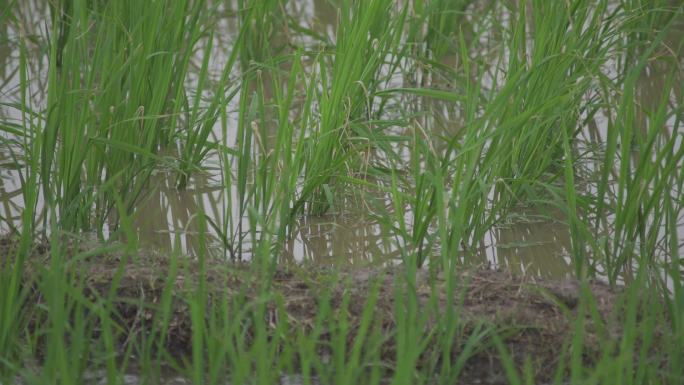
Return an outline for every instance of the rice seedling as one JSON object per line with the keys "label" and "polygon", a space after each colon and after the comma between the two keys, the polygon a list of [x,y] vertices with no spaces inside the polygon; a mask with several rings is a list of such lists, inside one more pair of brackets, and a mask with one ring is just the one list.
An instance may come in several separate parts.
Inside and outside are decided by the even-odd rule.
{"label": "rice seedling", "polygon": [[[0,47],[11,47],[11,56],[0,58],[0,154],[0,175],[20,187],[0,210],[0,219],[21,217],[20,223],[0,223],[11,234],[0,236],[0,383],[127,384],[132,376],[140,383],[167,383],[171,374],[192,383],[411,384],[493,383],[616,384],[680,383],[684,377],[681,347],[684,341],[681,239],[684,181],[683,172],[681,32],[684,8],[675,2],[629,0],[511,1],[279,1],[33,1],[28,3],[0,0]],[[499,259],[480,254],[497,230],[528,209],[567,225],[565,260],[573,277],[559,281],[474,267],[481,259],[504,266]],[[332,218],[330,228],[367,217],[375,221],[368,231],[395,253],[376,256],[383,266],[282,264],[285,248],[303,226]],[[183,224],[149,230],[177,247],[167,253],[144,249],[139,218],[156,215],[175,221],[163,194],[152,193],[160,181],[189,201]],[[349,243],[382,255],[381,248],[365,239]],[[322,10],[332,11],[333,27],[320,30]],[[341,249],[323,245],[324,253]]]}
{"label": "rice seedling", "polygon": [[[315,137],[310,156],[307,160],[304,178],[305,182],[298,204],[309,201],[310,205],[308,210],[315,215],[323,212],[331,205],[330,192],[339,171],[353,160],[355,142],[364,141],[364,131],[370,131],[356,120],[372,114],[368,100],[375,90],[378,73],[391,44],[395,42],[401,34],[403,17],[392,19],[391,1],[372,1],[367,3],[342,3],[335,56],[329,65],[326,57],[320,57],[317,63],[320,69],[322,91],[319,99],[320,119],[318,130],[314,132]],[[326,68],[328,65],[332,68],[329,79]]]}

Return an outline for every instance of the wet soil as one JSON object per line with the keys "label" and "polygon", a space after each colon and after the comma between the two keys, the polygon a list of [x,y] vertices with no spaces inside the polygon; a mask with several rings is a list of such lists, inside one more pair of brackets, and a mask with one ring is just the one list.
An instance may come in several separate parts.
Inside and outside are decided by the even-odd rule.
{"label": "wet soil", "polygon": [[[65,253],[75,259],[66,259],[65,267],[82,286],[87,297],[93,299],[114,294],[114,318],[125,331],[119,341],[122,346],[149,332],[157,321],[155,312],[163,298],[165,288],[170,289],[172,309],[164,341],[169,351],[180,356],[190,354],[192,332],[188,298],[197,298],[198,289],[205,292],[209,311],[221,301],[245,304],[266,302],[265,323],[274,333],[279,322],[285,322],[292,333],[308,333],[312,330],[324,297],[323,293],[328,293],[333,317],[346,316],[349,323],[348,343],[353,344],[370,292],[378,295],[373,311],[374,321],[387,336],[382,345],[382,358],[390,369],[396,356],[396,346],[392,336],[397,326],[397,300],[400,295],[403,304],[414,294],[422,314],[429,314],[423,327],[426,333],[444,327],[443,316],[450,305],[462,327],[451,353],[454,360],[462,353],[464,341],[470,333],[484,325],[501,338],[518,366],[531,365],[538,383],[550,381],[561,357],[567,357],[566,345],[572,333],[580,302],[581,283],[575,280],[552,281],[513,275],[507,272],[484,269],[458,269],[449,280],[446,274],[419,270],[415,273],[415,284],[406,285],[407,270],[402,267],[374,267],[338,269],[303,266],[259,268],[254,264],[239,264],[216,260],[199,261],[193,258],[176,258],[176,269],[170,257],[152,253],[126,255],[122,252],[82,254],[89,246],[80,246]],[[599,341],[619,338],[619,291],[598,282],[589,282],[586,287],[591,293],[597,311],[593,317],[586,316],[584,362],[590,366],[600,352]],[[506,383],[497,349],[491,338],[484,338],[479,350],[467,361],[461,378],[464,383]],[[34,285],[39,271],[50,264],[49,248],[43,245],[37,248],[26,265],[24,283]],[[440,341],[430,341],[417,365],[435,365],[431,345],[438,346]],[[16,245],[13,240],[0,238],[0,255],[7,256]],[[334,318],[320,336],[323,341],[334,333]],[[35,301],[42,301],[37,288]],[[327,354],[324,343],[319,354]],[[449,302],[449,292],[456,304]]]}

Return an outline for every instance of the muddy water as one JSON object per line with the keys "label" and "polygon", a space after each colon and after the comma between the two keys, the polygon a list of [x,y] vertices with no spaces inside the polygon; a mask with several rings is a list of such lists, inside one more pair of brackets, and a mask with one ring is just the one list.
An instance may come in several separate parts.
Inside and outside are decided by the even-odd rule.
{"label": "muddy water", "polygon": [[[151,185],[132,217],[141,246],[167,252],[178,252],[196,255],[202,252],[229,257],[219,237],[210,227],[208,241],[200,244],[198,214],[204,211],[211,221],[222,227],[232,216],[232,223],[249,223],[235,208],[226,207],[224,194],[229,194],[221,183],[220,177],[211,173],[193,178],[191,185],[185,190],[179,192],[172,177],[162,172],[154,176]],[[285,261],[320,263],[326,265],[361,265],[369,263],[383,263],[401,258],[401,247],[394,241],[390,230],[360,204],[337,206],[335,212],[321,216],[306,216],[299,218],[292,237],[286,242],[283,255]],[[570,234],[563,217],[521,209],[497,226],[483,239],[476,254],[478,262],[507,268],[515,272],[545,277],[558,278],[574,273],[569,256]],[[20,103],[17,47],[11,43],[21,36],[40,36],[48,12],[42,2],[26,2],[24,31],[16,31],[7,26],[0,33],[10,38],[0,42],[0,102]],[[23,207],[20,176],[16,171],[15,153],[8,145],[0,149],[0,232],[7,232],[19,227]],[[325,0],[303,0],[291,3],[293,15],[304,25],[309,25],[324,36],[334,39],[336,18],[336,10]],[[641,103],[648,104],[660,94],[667,71],[655,60],[640,82],[637,94]],[[437,131],[456,131],[461,124],[458,112],[447,106],[436,104],[430,109],[431,115],[423,124]],[[30,96],[33,106],[44,106],[43,93],[46,67],[45,57],[34,52],[31,61],[32,83]],[[226,17],[218,22],[223,34],[217,34],[218,47],[230,46],[237,30],[235,18],[226,10]],[[600,116],[586,129],[587,146],[594,145],[600,146],[606,135],[606,119]],[[235,142],[236,104],[231,104],[227,133],[218,126],[214,132],[217,141],[231,144]],[[20,123],[22,118],[15,109],[0,106],[0,119]],[[217,50],[213,62],[216,73],[226,59],[224,51]],[[216,157],[208,159],[207,164],[215,170],[222,166]],[[249,260],[249,236],[245,235],[247,247],[239,254]],[[297,38],[303,44],[311,43],[305,36]],[[679,231],[684,239],[684,225],[679,225]],[[201,59],[198,55],[195,65],[199,66]],[[676,88],[675,93],[682,93],[681,88]]]}

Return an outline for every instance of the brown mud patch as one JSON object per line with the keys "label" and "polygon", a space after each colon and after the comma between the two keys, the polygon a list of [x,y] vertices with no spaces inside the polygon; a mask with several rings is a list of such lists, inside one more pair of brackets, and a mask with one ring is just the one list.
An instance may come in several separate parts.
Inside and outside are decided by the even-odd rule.
{"label": "brown mud patch", "polygon": [[[311,332],[325,297],[333,310],[319,338],[326,342],[335,332],[335,318],[344,316],[348,323],[348,345],[354,343],[370,293],[374,293],[373,321],[388,338],[384,339],[381,356],[387,367],[392,368],[396,356],[395,333],[397,325],[397,295],[405,303],[413,297],[422,313],[428,315],[421,327],[426,336],[445,325],[442,317],[450,306],[460,327],[450,353],[455,361],[463,351],[463,345],[469,334],[484,326],[501,339],[519,368],[531,364],[537,383],[550,381],[562,357],[568,357],[567,343],[571,339],[580,304],[582,284],[575,280],[552,281],[512,275],[506,272],[483,269],[460,269],[449,278],[443,273],[432,274],[423,268],[409,280],[403,267],[371,267],[339,270],[306,266],[259,268],[252,264],[239,264],[207,259],[202,267],[198,260],[181,257],[176,259],[152,253],[127,255],[123,253],[88,253],[82,245],[76,250],[67,250],[64,264],[66,272],[91,300],[112,296],[114,308],[112,318],[124,331],[119,337],[122,348],[160,325],[156,314],[166,293],[170,294],[171,309],[163,337],[165,349],[179,356],[190,354],[192,343],[190,301],[197,299],[200,289],[205,295],[208,314],[221,301],[244,307],[258,303],[265,304],[260,315],[268,329],[275,332],[280,322],[285,322],[292,335]],[[599,282],[592,282],[585,285],[593,301],[594,315],[584,317],[584,362],[590,366],[601,353],[599,342],[620,337],[619,302],[620,293]],[[491,338],[484,338],[478,350],[468,359],[460,378],[463,383],[506,383],[498,351]],[[38,246],[26,265],[23,283],[32,286],[35,294],[30,301],[41,303],[40,285],[34,281],[50,266],[49,246]],[[439,368],[433,360],[443,357],[433,353],[440,342],[438,331],[417,362],[419,366],[429,365]],[[0,238],[0,254],[9,256],[16,243]],[[325,343],[320,343],[319,355],[328,354]],[[448,299],[450,280],[453,303]],[[239,320],[248,330],[250,322]],[[5,264],[9,261],[5,256],[1,261]]]}

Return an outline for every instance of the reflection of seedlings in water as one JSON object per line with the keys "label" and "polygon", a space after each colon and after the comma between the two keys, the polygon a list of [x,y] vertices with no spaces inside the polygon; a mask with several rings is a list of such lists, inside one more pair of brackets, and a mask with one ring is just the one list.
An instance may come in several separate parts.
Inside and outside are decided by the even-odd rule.
{"label": "reflection of seedlings in water", "polygon": [[[218,241],[211,233],[207,234],[207,244],[199,244],[200,232],[198,213],[204,212],[210,215],[219,211],[224,190],[222,186],[211,185],[208,179],[198,176],[193,179],[191,185],[180,191],[175,187],[175,177],[167,173],[160,173],[152,177],[151,186],[145,193],[132,216],[134,226],[143,246],[154,249],[170,252],[174,251],[176,246],[180,246],[180,251],[186,254],[195,255],[209,252],[211,247]],[[180,240],[180,245],[175,244]]]}
{"label": "reflection of seedlings in water", "polygon": [[387,242],[388,234],[384,232],[380,224],[362,213],[351,212],[340,216],[305,216],[299,223],[297,232],[286,248],[286,258],[298,261],[309,261],[325,265],[331,263],[341,266],[359,264],[377,263],[391,260],[400,256],[399,251]]}
{"label": "reflection of seedlings in water", "polygon": [[571,249],[570,242],[570,230],[567,224],[563,223],[563,215],[552,210],[543,216],[538,210],[528,210],[511,212],[500,225],[498,225],[492,230],[493,244],[486,250],[491,262],[496,266],[501,266],[518,273],[536,275],[549,278],[562,278],[572,275],[573,267],[570,261]]}

